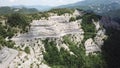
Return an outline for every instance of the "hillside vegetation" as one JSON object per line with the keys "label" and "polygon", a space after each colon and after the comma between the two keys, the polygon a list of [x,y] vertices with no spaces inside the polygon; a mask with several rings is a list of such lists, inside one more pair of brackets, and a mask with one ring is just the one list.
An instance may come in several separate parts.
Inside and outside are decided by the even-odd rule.
{"label": "hillside vegetation", "polygon": [[12,14],[8,17],[7,22],[6,24],[11,27],[14,28],[12,27],[16,28],[21,29],[23,33],[25,30],[27,32],[29,25],[31,21],[25,16],[22,14],[15,13],[13,14]]}
{"label": "hillside vegetation", "polygon": [[8,15],[10,16],[4,17],[2,20],[5,22],[1,22],[0,27],[0,41],[1,39],[0,43],[0,47],[2,47],[6,46],[10,48],[14,48],[14,44],[16,44],[12,41],[11,40],[7,41],[4,39],[6,38],[10,39],[11,38],[19,32],[23,33],[28,31],[29,29],[29,25],[31,21],[25,16],[21,14],[17,13],[12,14]]}
{"label": "hillside vegetation", "polygon": [[[63,41],[62,42],[66,44],[70,49],[71,52],[73,52],[73,54],[70,54],[69,51],[68,51],[63,48],[60,49],[60,52],[56,46],[57,44],[55,40],[49,39],[44,40],[43,43],[44,43],[46,52],[44,53],[42,54],[44,54],[44,58],[45,62],[46,63],[52,67],[53,68],[106,68],[106,64],[104,58],[102,54],[98,52],[96,55],[88,54],[90,55],[86,56],[85,51],[85,49],[84,44],[86,40],[90,38],[94,38],[96,35],[96,30],[95,25],[94,25],[92,20],[98,21],[99,20],[99,16],[98,16],[94,14],[86,14],[81,18],[82,20],[82,24],[81,22],[82,29],[83,29],[85,33],[84,34],[84,38],[82,42],[83,43],[77,44],[75,42],[71,41],[71,35],[67,35],[63,37]],[[74,21],[74,19],[70,20],[73,21]]]}
{"label": "hillside vegetation", "polygon": [[49,11],[48,12],[54,13],[60,15],[62,15],[66,13],[71,14],[73,14],[74,10],[74,9],[61,8],[57,9],[52,9]]}
{"label": "hillside vegetation", "polygon": [[24,7],[20,8],[7,7],[0,7],[0,15],[4,15],[14,13],[19,13],[26,14],[37,13],[39,11],[37,9],[31,8],[29,9]]}
{"label": "hillside vegetation", "polygon": [[[82,16],[74,17],[70,17],[69,23],[73,22],[78,23],[81,25],[81,29],[83,30],[84,34],[78,34],[78,35],[74,34],[66,35],[62,37],[58,38],[45,38],[44,40],[40,40],[41,42],[41,44],[38,44],[38,47],[42,45],[45,49],[45,51],[42,51],[42,49],[40,49],[41,54],[42,54],[44,60],[42,60],[40,64],[43,63],[47,64],[48,65],[53,68],[106,68],[106,63],[103,56],[100,52],[95,52],[94,56],[92,53],[86,55],[85,43],[89,38],[93,38],[92,39],[96,36],[96,32],[97,32],[94,24],[93,21],[98,22],[100,18],[100,17],[94,14],[88,13],[86,13],[86,14],[81,17]],[[2,47],[6,46],[10,48],[13,48],[18,49],[18,48],[25,53],[26,53],[27,61],[29,57],[27,57],[29,53],[29,55],[31,55],[31,51],[30,50],[37,46],[37,43],[39,43],[38,41],[35,37],[35,40],[37,40],[37,42],[34,42],[34,44],[26,45],[26,46],[19,44],[22,46],[15,47],[14,48],[15,43],[13,41],[9,40],[9,38],[11,38],[19,33],[25,33],[29,31],[30,24],[32,21],[33,20],[38,20],[43,18],[47,20],[49,18],[50,14],[51,13],[59,15],[64,15],[67,13],[72,15],[74,13],[74,9],[53,9],[51,10],[46,12],[42,12],[31,14],[23,14],[15,13],[7,15],[6,15],[5,19],[5,24],[0,24],[0,44],[1,44],[0,47]],[[60,48],[60,51],[57,46],[58,45],[66,44],[64,45],[70,49],[68,50],[63,47]],[[82,38],[79,36],[83,35],[83,40],[79,39],[79,42],[73,41],[76,40],[77,40],[75,36],[75,35],[79,38]],[[21,63],[22,65],[21,61],[19,62],[17,63],[19,67]],[[31,42],[34,40],[27,40],[27,42]],[[39,57],[39,59],[34,58],[37,60],[41,59],[39,55],[37,54]],[[4,40],[8,37],[8,40],[9,41]],[[39,68],[39,64],[37,64],[38,60],[36,63]],[[79,20],[83,20],[81,22],[77,21]],[[59,42],[61,42],[61,44],[59,44]],[[23,47],[25,48],[22,49],[22,47]],[[35,52],[37,51],[35,50],[34,50]],[[38,54],[39,52],[39,51],[37,52]],[[22,61],[22,62],[26,62],[24,61]],[[73,39],[74,37],[75,39]],[[57,41],[58,39],[59,41]],[[21,47],[21,49],[19,48]],[[75,22],[76,21],[78,22]],[[18,58],[19,60],[19,57]],[[34,61],[33,62],[34,64]],[[32,67],[32,64],[31,65]]]}

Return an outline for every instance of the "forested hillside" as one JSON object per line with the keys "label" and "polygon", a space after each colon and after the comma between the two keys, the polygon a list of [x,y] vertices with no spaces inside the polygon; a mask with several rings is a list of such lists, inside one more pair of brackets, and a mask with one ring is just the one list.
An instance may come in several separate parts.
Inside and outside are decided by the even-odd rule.
{"label": "forested hillside", "polygon": [[34,8],[24,8],[26,7],[19,8],[7,7],[0,7],[0,15],[6,14],[17,13],[15,12],[25,14],[35,13],[39,11],[38,10]]}

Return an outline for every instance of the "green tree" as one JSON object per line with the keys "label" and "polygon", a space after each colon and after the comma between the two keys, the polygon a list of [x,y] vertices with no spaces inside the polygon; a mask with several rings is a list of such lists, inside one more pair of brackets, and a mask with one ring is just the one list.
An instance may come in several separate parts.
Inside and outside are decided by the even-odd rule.
{"label": "green tree", "polygon": [[8,17],[7,24],[12,27],[17,27],[21,29],[23,30],[21,31],[26,31],[27,27],[28,25],[29,27],[29,21],[27,17],[23,15],[18,13],[13,13],[15,14],[12,14]]}

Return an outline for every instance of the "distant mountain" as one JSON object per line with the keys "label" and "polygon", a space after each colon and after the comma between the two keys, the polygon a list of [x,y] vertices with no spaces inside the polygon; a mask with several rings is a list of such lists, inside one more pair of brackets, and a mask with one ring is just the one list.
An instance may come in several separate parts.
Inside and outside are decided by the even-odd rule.
{"label": "distant mountain", "polygon": [[85,10],[91,10],[97,13],[104,13],[109,11],[114,10],[120,9],[120,1],[118,0],[85,0],[83,1],[77,2],[77,3],[65,5],[59,6],[57,7],[62,8],[77,8]]}
{"label": "distant mountain", "polygon": [[18,7],[20,8],[15,7],[17,8],[13,7],[9,7],[5,6],[7,7],[0,7],[0,14],[7,14],[16,13],[16,12],[25,14],[34,13],[38,12],[38,10],[34,8],[30,8],[20,7],[22,8]]}
{"label": "distant mountain", "polygon": [[76,3],[66,5],[58,6],[60,7],[64,7],[62,8],[66,7],[70,7],[83,6],[90,6],[91,5],[96,6],[102,4],[109,4],[113,1],[111,0],[83,0],[85,1],[81,1]]}
{"label": "distant mountain", "polygon": [[34,13],[41,11],[46,11],[51,9],[53,7],[47,6],[38,6],[40,5],[32,6],[27,6],[20,5],[16,6],[6,6],[0,7],[0,14],[6,14],[15,13],[15,12],[27,14]]}
{"label": "distant mountain", "polygon": [[40,11],[46,11],[51,9],[53,7],[49,6],[43,6],[39,5],[29,6],[18,5],[20,6],[12,6],[15,8],[20,8],[24,7],[29,8],[34,8]]}
{"label": "distant mountain", "polygon": [[112,18],[114,20],[118,22],[120,22],[119,19],[120,21],[120,0],[83,0],[85,1],[81,1],[76,3],[65,5],[59,6],[56,8],[60,7],[58,8],[76,8],[81,9],[87,11],[92,11],[96,13],[97,14],[104,16],[108,16]]}

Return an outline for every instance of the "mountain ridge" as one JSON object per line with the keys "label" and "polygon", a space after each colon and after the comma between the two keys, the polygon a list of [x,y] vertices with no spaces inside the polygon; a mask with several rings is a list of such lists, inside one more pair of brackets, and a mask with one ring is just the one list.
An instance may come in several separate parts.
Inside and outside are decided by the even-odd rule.
{"label": "mountain ridge", "polygon": [[23,5],[19,5],[17,6],[13,6],[11,7],[18,8],[23,8],[21,7],[30,8],[34,8],[40,11],[46,11],[51,9],[53,7],[51,6],[47,6],[39,5],[35,5],[27,6]]}

